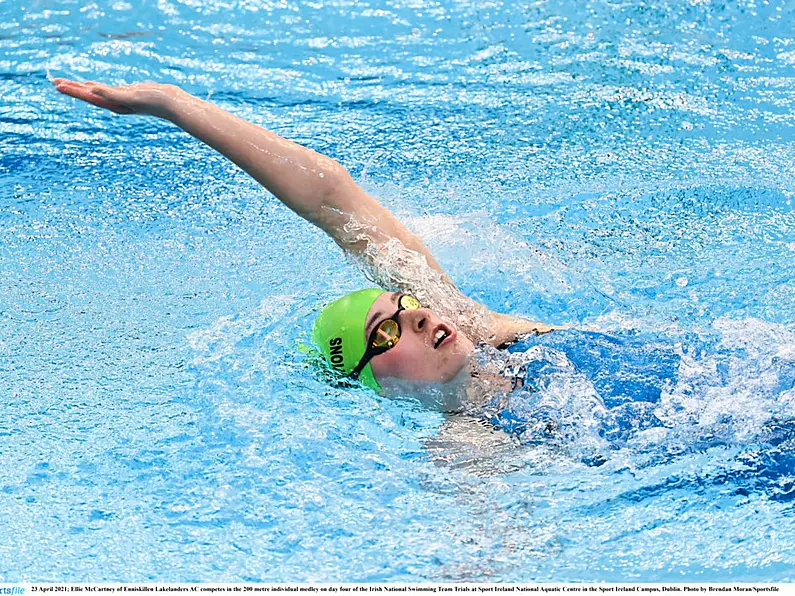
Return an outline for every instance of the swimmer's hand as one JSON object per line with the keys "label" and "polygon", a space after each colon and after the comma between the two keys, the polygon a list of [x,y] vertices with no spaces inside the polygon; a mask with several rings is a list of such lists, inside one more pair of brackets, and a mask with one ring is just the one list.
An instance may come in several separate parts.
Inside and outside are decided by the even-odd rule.
{"label": "swimmer's hand", "polygon": [[107,109],[118,114],[130,114],[149,115],[168,119],[170,106],[175,98],[180,92],[179,88],[169,85],[150,83],[139,83],[116,87],[91,81],[81,82],[60,78],[56,78],[52,81],[57,91],[64,94],[84,101],[101,108]]}
{"label": "swimmer's hand", "polygon": [[495,337],[488,342],[496,346],[503,346],[520,340],[524,337],[530,335],[542,335],[552,331],[568,328],[564,326],[558,326],[545,324],[498,313],[492,313],[495,324]]}

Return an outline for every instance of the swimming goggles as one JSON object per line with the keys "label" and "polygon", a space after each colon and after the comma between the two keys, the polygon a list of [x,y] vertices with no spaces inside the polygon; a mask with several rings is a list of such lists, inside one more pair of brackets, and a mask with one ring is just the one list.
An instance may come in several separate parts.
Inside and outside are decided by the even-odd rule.
{"label": "swimming goggles", "polygon": [[366,351],[357,365],[348,376],[356,380],[362,371],[372,358],[387,351],[397,345],[401,336],[401,329],[399,321],[399,313],[404,310],[416,310],[422,308],[421,304],[415,297],[405,294],[400,294],[398,301],[398,310],[390,317],[382,321],[373,329],[368,340]]}

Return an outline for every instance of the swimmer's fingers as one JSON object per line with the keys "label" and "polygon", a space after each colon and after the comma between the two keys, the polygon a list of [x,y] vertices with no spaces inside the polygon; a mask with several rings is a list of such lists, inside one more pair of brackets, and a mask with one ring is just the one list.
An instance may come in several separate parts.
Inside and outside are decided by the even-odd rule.
{"label": "swimmer's fingers", "polygon": [[91,81],[79,82],[66,79],[53,79],[53,83],[58,91],[100,107],[122,114],[132,114],[151,115],[164,118],[168,117],[168,108],[180,92],[178,88],[173,86],[154,83],[138,83],[116,87]]}
{"label": "swimmer's fingers", "polygon": [[512,316],[498,313],[492,313],[495,323],[495,328],[493,336],[489,338],[488,342],[493,345],[500,346],[512,343],[534,335],[543,335],[555,330],[564,328],[564,327],[546,324]]}
{"label": "swimmer's fingers", "polygon": [[539,336],[544,335],[550,333],[555,329],[551,328],[545,328],[543,329],[536,329],[531,333],[535,335],[535,336]]}
{"label": "swimmer's fingers", "polygon": [[90,87],[91,94],[99,99],[92,103],[120,114],[130,114],[135,113],[138,111],[129,105],[124,96],[124,91],[105,85],[99,84],[95,84]]}
{"label": "swimmer's fingers", "polygon": [[549,333],[553,331],[570,329],[570,327],[566,325],[539,325],[535,330],[536,335],[541,335]]}
{"label": "swimmer's fingers", "polygon": [[86,102],[101,108],[107,109],[119,114],[132,114],[136,111],[123,102],[123,98],[119,97],[114,88],[102,84],[91,82],[87,82],[83,83],[66,79],[61,79],[57,78],[52,81],[58,91],[64,94]]}
{"label": "swimmer's fingers", "polygon": [[521,340],[529,338],[529,337],[545,335],[557,329],[557,327],[547,326],[542,326],[534,327],[528,330],[524,330],[516,333],[516,339]]}
{"label": "swimmer's fingers", "polygon": [[554,331],[562,330],[571,329],[571,327],[567,325],[552,325],[538,324],[528,333],[524,335],[527,336],[533,335],[537,336],[544,335]]}

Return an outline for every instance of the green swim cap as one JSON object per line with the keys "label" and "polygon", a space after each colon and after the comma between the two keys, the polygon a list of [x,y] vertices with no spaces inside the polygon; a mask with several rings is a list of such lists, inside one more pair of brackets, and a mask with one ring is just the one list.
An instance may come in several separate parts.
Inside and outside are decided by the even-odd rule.
{"label": "green swim cap", "polygon": [[[346,295],[325,307],[318,316],[313,326],[312,339],[332,368],[346,375],[354,369],[366,351],[365,327],[367,314],[377,298],[386,291],[374,288],[356,291]],[[377,391],[381,389],[373,374],[370,363],[368,363],[359,376],[361,382]]]}

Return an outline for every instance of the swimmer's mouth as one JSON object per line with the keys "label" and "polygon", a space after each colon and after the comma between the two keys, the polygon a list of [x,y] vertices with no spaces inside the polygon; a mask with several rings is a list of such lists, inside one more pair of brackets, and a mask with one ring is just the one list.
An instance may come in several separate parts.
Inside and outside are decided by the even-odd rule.
{"label": "swimmer's mouth", "polygon": [[438,349],[442,345],[450,342],[454,340],[457,332],[452,328],[443,324],[436,327],[433,337],[434,339],[434,349]]}

